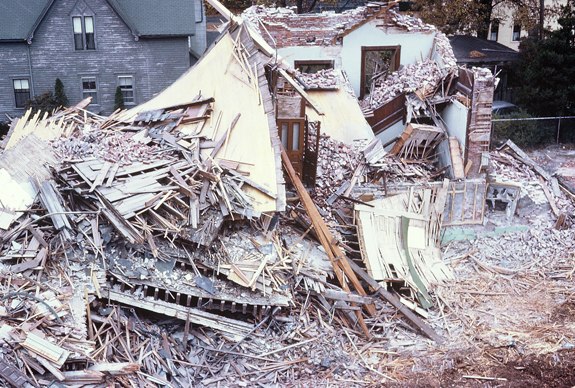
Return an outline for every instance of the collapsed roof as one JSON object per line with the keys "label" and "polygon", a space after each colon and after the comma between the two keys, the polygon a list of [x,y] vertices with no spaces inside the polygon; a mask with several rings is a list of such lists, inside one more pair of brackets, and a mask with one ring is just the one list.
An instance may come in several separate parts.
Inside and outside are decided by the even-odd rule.
{"label": "collapsed roof", "polygon": [[[11,294],[10,314],[20,314],[32,307],[44,312],[38,319],[52,321],[45,341],[36,338],[38,321],[13,326],[3,321],[0,338],[27,340],[11,357],[27,359],[52,343],[51,373],[70,383],[88,380],[95,385],[104,381],[103,371],[133,375],[141,367],[152,374],[142,330],[151,330],[139,321],[142,314],[121,306],[129,306],[177,318],[186,324],[181,341],[166,336],[150,340],[165,353],[154,355],[165,372],[151,376],[160,385],[165,377],[178,375],[168,361],[192,362],[179,349],[187,350],[190,333],[212,352],[230,353],[281,308],[309,305],[307,299],[316,301],[318,317],[327,313],[333,326],[337,321],[367,338],[384,333],[381,326],[367,327],[366,316],[377,320],[392,306],[429,337],[439,342],[443,339],[412,310],[424,316],[433,304],[432,285],[454,278],[453,272],[441,259],[439,248],[442,224],[482,223],[487,186],[485,180],[464,180],[470,170],[482,172],[482,158],[489,141],[488,121],[476,120],[462,136],[470,136],[466,146],[472,164],[462,165],[460,141],[438,125],[410,123],[386,152],[381,140],[366,136],[367,141],[343,144],[320,131],[324,126],[338,136],[358,140],[348,133],[358,125],[367,136],[365,121],[343,73],[337,70],[313,75],[298,73],[277,58],[274,49],[242,19],[228,15],[230,23],[204,57],[178,80],[153,99],[133,109],[103,118],[85,111],[89,100],[49,117],[28,114],[13,122],[0,159],[0,184],[14,189],[0,192],[0,253],[10,267],[1,269],[15,276],[0,277],[4,287],[43,287],[39,300],[27,301],[27,295]],[[413,69],[405,65],[406,76],[418,77],[415,86],[400,78],[403,89],[423,101],[447,82],[467,93],[471,116],[484,116],[493,82],[492,74],[479,70],[447,76],[440,65],[438,72],[426,73],[430,60]],[[277,124],[282,113],[307,112],[310,130],[304,136],[316,155],[317,183],[309,195],[292,165]],[[449,147],[460,182],[443,180],[447,166],[438,168],[431,163],[440,144]],[[106,325],[138,338],[141,364],[135,361],[123,339],[103,337]],[[103,341],[109,341],[125,351],[113,353],[120,365],[107,363],[111,358]],[[68,362],[83,363],[88,371],[58,371]],[[404,23],[427,32],[435,31],[405,18]],[[42,286],[28,279],[41,267],[37,280],[47,279]],[[263,344],[256,359],[280,351],[265,349]],[[284,169],[295,190],[286,193]],[[80,347],[66,337],[70,332],[74,340],[90,339]],[[236,345],[218,349],[214,345],[218,340]],[[69,270],[62,270],[67,286],[56,268],[64,262]],[[291,324],[290,317],[279,315],[276,321]],[[44,301],[59,311],[41,310]],[[202,326],[203,334],[190,328],[190,323]],[[432,90],[420,89],[437,78]],[[69,307],[56,301],[69,298]],[[71,330],[61,330],[59,319]],[[43,270],[46,261],[55,268]],[[106,301],[117,306],[107,310]]]}

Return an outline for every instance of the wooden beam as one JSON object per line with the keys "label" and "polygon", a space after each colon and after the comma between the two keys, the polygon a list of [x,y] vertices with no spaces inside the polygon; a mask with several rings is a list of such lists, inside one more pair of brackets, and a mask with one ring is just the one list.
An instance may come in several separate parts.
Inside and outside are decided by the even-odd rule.
{"label": "wooden beam", "polygon": [[[344,273],[351,282],[358,293],[362,295],[367,295],[352,269],[348,264],[344,254],[341,250],[338,245],[331,243],[334,239],[332,235],[324,221],[295,171],[283,146],[280,144],[282,160],[285,168],[311,220],[320,241],[326,252],[331,263],[337,278],[343,289],[349,293],[350,289],[344,277]],[[356,311],[359,323],[366,336],[370,338],[371,336],[361,314],[361,311]],[[370,315],[376,315],[375,308],[372,304],[365,304],[366,309]],[[352,305],[356,306],[354,302]]]}
{"label": "wooden beam", "polygon": [[439,343],[443,343],[443,340],[432,328],[401,302],[397,296],[384,289],[370,276],[362,269],[350,259],[346,259],[350,266],[355,272],[360,277],[376,290],[377,293],[401,312],[411,323],[415,325],[430,338]]}
{"label": "wooden beam", "polygon": [[319,115],[324,115],[323,111],[311,98],[300,85],[298,85],[296,81],[294,81],[292,77],[283,69],[279,69],[279,73],[285,78],[288,83],[293,86],[296,90],[306,101]]}

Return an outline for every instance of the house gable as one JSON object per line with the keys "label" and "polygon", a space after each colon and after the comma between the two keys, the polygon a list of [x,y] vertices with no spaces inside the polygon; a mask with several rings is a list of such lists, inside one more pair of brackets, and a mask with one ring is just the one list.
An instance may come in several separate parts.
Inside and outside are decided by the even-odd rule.
{"label": "house gable", "polygon": [[[94,98],[91,108],[94,112],[107,114],[113,111],[115,90],[121,85],[127,98],[126,107],[147,100],[170,84],[190,67],[188,36],[160,36],[155,39],[136,39],[130,28],[106,0],[52,0],[45,13],[38,17],[40,21],[33,31],[33,38],[27,42],[23,39],[13,43],[0,42],[0,89],[8,91],[0,96],[0,115],[4,121],[6,112],[10,117],[21,116],[24,112],[16,102],[14,80],[20,85],[29,85],[29,96],[40,95],[47,91],[54,91],[55,78],[60,78],[64,85],[65,92],[72,105],[89,96]],[[74,18],[79,18],[82,34],[80,39],[74,31]]]}
{"label": "house gable", "polygon": [[78,0],[74,6],[73,6],[71,11],[68,16],[93,16],[96,14],[95,13],[91,7],[87,4],[85,0]]}

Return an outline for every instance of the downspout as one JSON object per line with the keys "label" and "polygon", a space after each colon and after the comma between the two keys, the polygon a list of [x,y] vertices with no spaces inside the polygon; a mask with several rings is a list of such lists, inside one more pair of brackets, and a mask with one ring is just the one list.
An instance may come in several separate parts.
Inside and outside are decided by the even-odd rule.
{"label": "downspout", "polygon": [[27,44],[28,62],[30,77],[30,88],[31,97],[32,99],[35,94],[34,91],[34,82],[32,70],[31,56],[30,47],[31,42],[28,41]]}

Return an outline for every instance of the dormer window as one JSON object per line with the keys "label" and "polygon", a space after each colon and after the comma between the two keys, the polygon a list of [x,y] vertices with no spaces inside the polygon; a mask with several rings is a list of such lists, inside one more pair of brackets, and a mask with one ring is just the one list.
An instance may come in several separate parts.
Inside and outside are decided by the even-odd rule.
{"label": "dormer window", "polygon": [[93,16],[76,16],[72,18],[73,25],[74,39],[75,50],[95,50],[94,22]]}

